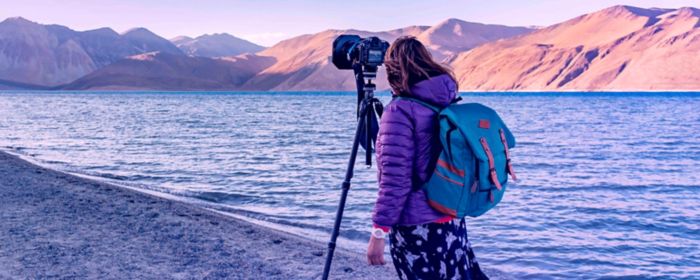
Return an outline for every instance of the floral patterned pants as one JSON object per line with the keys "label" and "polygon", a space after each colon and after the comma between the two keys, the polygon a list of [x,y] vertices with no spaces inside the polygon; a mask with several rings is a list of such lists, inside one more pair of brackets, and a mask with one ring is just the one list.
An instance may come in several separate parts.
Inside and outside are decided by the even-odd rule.
{"label": "floral patterned pants", "polygon": [[480,269],[467,237],[466,221],[462,219],[443,223],[433,223],[411,226],[394,226],[389,234],[390,240],[390,250],[394,265],[400,279],[412,280],[417,279],[431,280],[438,279],[450,279],[479,280],[488,278]]}

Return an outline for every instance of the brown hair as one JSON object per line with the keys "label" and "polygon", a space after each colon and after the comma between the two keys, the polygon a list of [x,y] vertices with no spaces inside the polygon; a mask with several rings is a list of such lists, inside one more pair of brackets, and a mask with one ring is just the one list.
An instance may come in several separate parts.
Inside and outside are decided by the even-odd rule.
{"label": "brown hair", "polygon": [[449,68],[439,63],[434,61],[430,53],[421,42],[412,36],[403,36],[396,39],[391,45],[386,54],[385,63],[388,76],[388,81],[395,95],[411,95],[410,88],[417,83],[435,76],[446,74],[456,81],[455,76]]}

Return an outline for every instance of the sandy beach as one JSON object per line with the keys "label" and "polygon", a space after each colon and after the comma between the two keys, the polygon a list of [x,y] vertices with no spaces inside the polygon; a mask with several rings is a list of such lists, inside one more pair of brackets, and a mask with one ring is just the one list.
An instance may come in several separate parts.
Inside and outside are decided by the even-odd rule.
{"label": "sandy beach", "polygon": [[[280,232],[184,203],[150,195],[129,189],[43,168],[6,153],[0,151],[0,279],[261,279],[320,279],[326,252],[325,244]],[[369,267],[361,254],[340,250],[336,251],[331,279],[392,279],[396,277],[390,264],[383,267]]]}

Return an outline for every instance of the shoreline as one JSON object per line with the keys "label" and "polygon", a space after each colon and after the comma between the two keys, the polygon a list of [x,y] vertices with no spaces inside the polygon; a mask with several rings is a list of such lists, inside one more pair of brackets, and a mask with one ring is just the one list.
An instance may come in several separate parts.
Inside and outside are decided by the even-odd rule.
{"label": "shoreline", "polygon": [[[125,187],[89,179],[42,167],[0,150],[0,279],[66,277],[70,278],[137,279],[320,279],[327,249],[325,244],[292,234],[257,225],[219,212]],[[367,265],[363,255],[338,248],[335,253],[331,279],[396,279],[393,266],[371,267]]]}
{"label": "shoreline", "polygon": [[[330,228],[327,233],[326,231],[308,230],[300,227],[296,227],[283,224],[279,224],[255,217],[255,215],[250,215],[244,210],[229,207],[229,206],[194,198],[185,197],[162,191],[161,189],[153,188],[154,185],[134,184],[117,180],[84,173],[80,170],[75,170],[65,169],[65,166],[55,166],[50,163],[43,160],[14,147],[7,146],[5,147],[0,147],[0,153],[6,153],[30,164],[38,167],[55,171],[67,175],[73,176],[87,180],[114,186],[118,188],[122,188],[139,193],[171,201],[176,201],[201,210],[212,212],[237,220],[253,224],[260,227],[299,237],[309,241],[321,244],[326,247],[330,234]],[[338,244],[343,243],[343,250],[356,254],[364,254],[366,243],[344,237],[342,233],[338,238]]]}

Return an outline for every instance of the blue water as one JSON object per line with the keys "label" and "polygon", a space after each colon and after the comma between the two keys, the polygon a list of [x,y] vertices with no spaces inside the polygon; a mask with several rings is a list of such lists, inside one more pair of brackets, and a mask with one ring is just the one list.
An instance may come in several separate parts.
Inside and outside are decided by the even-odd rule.
{"label": "blue water", "polygon": [[[501,206],[483,217],[469,220],[469,235],[482,266],[494,268],[517,278],[554,279],[641,278],[700,279],[700,93],[521,93],[503,94],[465,93],[465,100],[487,104],[499,111],[516,136],[519,144],[512,151],[520,181],[511,186]],[[54,168],[99,177],[111,181],[170,194],[196,203],[271,223],[325,240],[333,221],[353,133],[355,95],[344,93],[62,93],[0,92],[0,147],[27,156]],[[361,250],[371,224],[370,213],[377,191],[374,168],[368,169],[359,161],[345,214],[340,245]]]}

